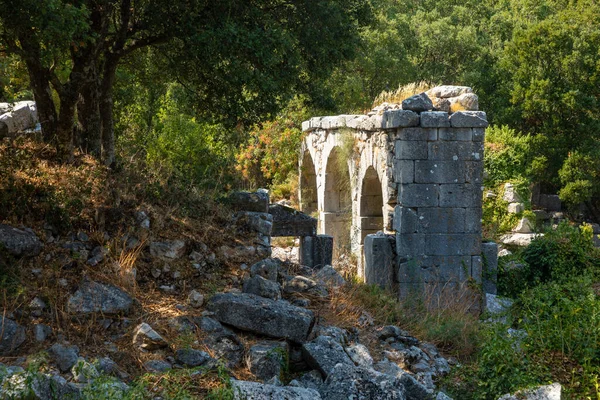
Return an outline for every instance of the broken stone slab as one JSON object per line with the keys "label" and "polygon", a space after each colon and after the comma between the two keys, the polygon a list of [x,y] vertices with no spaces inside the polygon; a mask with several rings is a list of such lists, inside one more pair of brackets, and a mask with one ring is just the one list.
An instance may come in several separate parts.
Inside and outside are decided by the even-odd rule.
{"label": "broken stone slab", "polygon": [[419,94],[414,95],[402,101],[402,110],[410,110],[419,113],[425,111],[433,110],[434,107],[432,102],[428,95],[424,92]]}
{"label": "broken stone slab", "polygon": [[39,239],[32,230],[28,229],[23,230],[3,224],[0,224],[0,248],[4,248],[11,255],[19,257],[23,256],[30,257],[38,255],[41,251],[43,245]]}
{"label": "broken stone slab", "polygon": [[54,343],[48,350],[49,354],[61,372],[66,372],[70,370],[76,363],[79,358],[79,350],[77,346],[70,346]]}
{"label": "broken stone slab", "polygon": [[157,350],[169,346],[165,339],[148,324],[146,323],[142,323],[136,327],[133,337],[133,344],[141,349],[151,351]]}
{"label": "broken stone slab", "polygon": [[520,391],[514,394],[507,394],[502,396],[497,400],[560,400],[562,387],[560,383],[553,383],[550,385],[546,385]]}
{"label": "broken stone slab", "polygon": [[231,384],[234,394],[234,399],[239,400],[248,400],[252,399],[261,400],[321,400],[320,393],[313,389],[287,386],[278,386],[267,384],[263,384],[255,382],[231,380]]}
{"label": "broken stone slab", "polygon": [[256,276],[251,277],[244,281],[243,286],[243,293],[249,293],[254,294],[259,296],[272,299],[277,300],[281,299],[281,289],[278,283],[270,280],[266,279],[259,275],[254,275]]}
{"label": "broken stone slab", "polygon": [[150,252],[152,256],[160,259],[166,261],[170,261],[178,259],[182,257],[185,253],[185,242],[181,240],[171,240],[173,241],[155,242],[151,242],[149,246]]}
{"label": "broken stone slab", "polygon": [[269,213],[269,193],[265,190],[259,190],[255,192],[235,192],[230,194],[227,202],[234,210],[243,211],[250,211],[262,213]]}
{"label": "broken stone slab", "polygon": [[506,245],[510,245],[524,247],[528,246],[534,238],[543,236],[543,234],[529,233],[531,234],[523,233],[511,233],[500,236],[500,242]]}
{"label": "broken stone slab", "polygon": [[513,232],[520,233],[533,233],[534,231],[534,225],[528,218],[524,217],[519,220],[519,221],[517,225],[513,230]]}
{"label": "broken stone slab", "polygon": [[22,345],[26,337],[24,328],[13,320],[0,316],[0,356],[6,356],[12,354],[18,347]]}
{"label": "broken stone slab", "polygon": [[133,305],[133,299],[124,291],[110,284],[104,284],[84,279],[79,288],[68,300],[67,307],[68,313],[81,315],[97,313],[108,314],[113,314],[128,313]]}
{"label": "broken stone slab", "polygon": [[494,242],[484,242],[482,245],[483,266],[482,277],[482,288],[485,293],[497,294],[497,285],[498,263],[498,245]]}
{"label": "broken stone slab", "polygon": [[314,316],[312,311],[299,307],[294,306],[283,300],[273,300],[246,293],[221,293],[212,297],[208,303],[207,309],[214,313],[214,318],[223,323],[231,325],[239,329],[271,337],[287,339],[297,343],[305,343],[314,322]]}
{"label": "broken stone slab", "polygon": [[478,96],[473,93],[464,93],[456,97],[449,98],[450,106],[450,111],[454,113],[460,111],[476,111],[479,109]]}
{"label": "broken stone slab", "polygon": [[458,111],[453,113],[450,117],[450,122],[452,127],[463,128],[484,128],[488,126],[488,123],[486,113],[482,111]]}
{"label": "broken stone slab", "polygon": [[269,206],[269,212],[273,217],[273,225],[271,235],[273,237],[281,237],[294,236],[298,237],[309,236],[315,236],[317,233],[317,219],[305,214],[290,207],[278,204],[273,204]]}
{"label": "broken stone slab", "polygon": [[406,109],[404,110],[388,110],[383,112],[383,117],[381,121],[381,129],[393,129],[401,127],[413,127],[419,125],[419,116],[416,112]]}
{"label": "broken stone slab", "polygon": [[287,359],[288,347],[287,342],[264,341],[256,344],[250,348],[246,361],[247,367],[256,377],[264,382],[275,377],[280,377]]}
{"label": "broken stone slab", "polygon": [[394,236],[382,234],[368,234],[364,240],[364,254],[365,264],[364,269],[365,283],[373,285],[377,285],[385,289],[392,289],[394,282],[395,258],[394,254],[395,240]]}
{"label": "broken stone slab", "polygon": [[404,386],[399,378],[394,378],[371,369],[357,367],[345,364],[337,364],[322,386],[320,392],[324,400],[370,399],[387,400],[407,400]]}
{"label": "broken stone slab", "polygon": [[232,331],[217,332],[207,336],[203,343],[208,348],[215,358],[221,361],[228,368],[235,368],[242,362],[244,350],[244,346],[239,339]]}
{"label": "broken stone slab", "polygon": [[302,353],[308,365],[317,370],[325,377],[329,376],[333,369],[339,363],[354,366],[354,364],[351,359],[337,340],[328,336],[320,336],[310,342],[306,343],[302,346]]}

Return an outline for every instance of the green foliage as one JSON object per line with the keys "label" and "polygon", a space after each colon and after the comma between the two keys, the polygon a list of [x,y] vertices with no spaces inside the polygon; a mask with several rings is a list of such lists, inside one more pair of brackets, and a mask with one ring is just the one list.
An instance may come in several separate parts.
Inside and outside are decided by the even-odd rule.
{"label": "green foliage", "polygon": [[590,228],[572,226],[563,221],[556,229],[548,231],[544,236],[536,238],[522,253],[523,259],[528,265],[527,281],[533,284],[542,282],[567,280],[574,276],[589,274],[597,276],[600,271],[600,251],[594,247],[592,240],[592,233]]}
{"label": "green foliage", "polygon": [[[508,212],[509,203],[503,199],[505,188],[503,183],[493,187],[492,196],[485,196],[482,204],[483,212],[482,216],[484,237],[493,239],[498,235],[510,231],[516,227],[518,222],[527,212],[513,214]],[[512,180],[510,183],[514,184],[518,193],[522,199],[527,199],[529,195],[528,181],[521,179],[519,180]],[[529,206],[525,200],[524,202],[526,208]],[[535,221],[534,217],[531,221]]]}
{"label": "green foliage", "polygon": [[587,151],[576,151],[572,153],[567,157],[559,171],[559,176],[562,186],[559,195],[562,201],[566,203],[571,209],[576,210],[578,205],[583,203],[587,205],[589,210],[596,219],[600,218],[600,152],[597,147],[592,148]]}

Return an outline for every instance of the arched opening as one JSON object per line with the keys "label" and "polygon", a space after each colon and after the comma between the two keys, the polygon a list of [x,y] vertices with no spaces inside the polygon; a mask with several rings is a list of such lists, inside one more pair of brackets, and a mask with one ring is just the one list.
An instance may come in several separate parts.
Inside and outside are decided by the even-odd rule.
{"label": "arched opening", "polygon": [[348,167],[347,158],[343,157],[338,147],[335,147],[331,152],[327,161],[325,183],[324,208],[320,218],[321,232],[333,236],[334,242],[333,257],[336,258],[343,254],[350,254],[350,239],[352,207],[351,198],[351,194],[350,175]]}
{"label": "arched opening", "polygon": [[315,167],[309,151],[305,151],[303,156],[300,174],[301,174],[300,183],[300,207],[301,211],[316,218],[317,218],[316,213],[318,209],[317,196],[317,185]]}
{"label": "arched opening", "polygon": [[371,165],[367,170],[362,181],[361,190],[359,213],[360,245],[361,265],[364,265],[364,253],[363,249],[365,237],[370,234],[373,234],[384,229],[383,214],[383,203],[382,186],[376,171]]}

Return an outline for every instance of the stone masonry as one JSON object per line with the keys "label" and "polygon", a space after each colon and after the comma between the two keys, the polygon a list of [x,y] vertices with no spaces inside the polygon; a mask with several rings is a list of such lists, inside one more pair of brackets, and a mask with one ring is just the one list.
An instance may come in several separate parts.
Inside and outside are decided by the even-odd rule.
{"label": "stone masonry", "polygon": [[[477,98],[470,88],[457,86],[441,86],[406,100],[401,105],[382,104],[367,115],[344,115],[312,118],[301,125],[307,135],[303,143],[300,161],[300,201],[304,212],[317,216],[319,233],[334,236],[334,256],[348,251],[356,256],[359,264],[358,275],[368,282],[395,288],[403,298],[413,290],[459,286],[471,277],[480,284],[482,274],[481,239],[483,144],[485,129],[488,125],[485,112],[477,111]],[[392,242],[393,255],[388,251],[387,240]],[[375,234],[380,237],[365,241],[366,236]],[[461,106],[461,97],[470,100]]]}

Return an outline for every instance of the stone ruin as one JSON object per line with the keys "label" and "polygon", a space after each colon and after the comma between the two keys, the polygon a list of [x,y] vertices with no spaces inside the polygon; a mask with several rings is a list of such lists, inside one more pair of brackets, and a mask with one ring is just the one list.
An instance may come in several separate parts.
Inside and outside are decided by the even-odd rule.
{"label": "stone ruin", "polygon": [[397,291],[402,299],[414,291],[456,289],[471,278],[481,284],[483,266],[481,234],[484,136],[487,125],[486,112],[478,111],[477,97],[469,87],[441,86],[407,99],[400,105],[384,103],[366,115],[343,115],[312,118],[301,125],[306,136],[302,144],[300,162],[300,200],[302,211],[318,219],[318,233],[333,237],[334,257],[347,253],[354,255],[359,266],[358,274],[366,283],[375,284]]}

